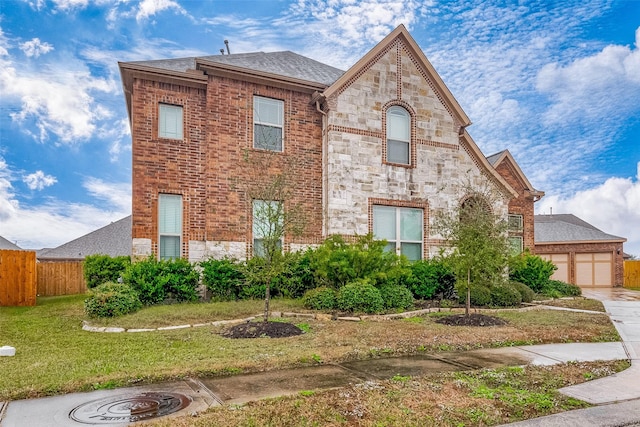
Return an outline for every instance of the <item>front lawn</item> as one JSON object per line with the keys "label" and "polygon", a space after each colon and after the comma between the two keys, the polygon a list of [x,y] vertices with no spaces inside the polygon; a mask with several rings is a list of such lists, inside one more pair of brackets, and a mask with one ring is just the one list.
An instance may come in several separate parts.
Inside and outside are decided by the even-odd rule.
{"label": "front lawn", "polygon": [[[221,336],[222,329],[209,326],[194,328],[137,333],[93,333],[82,330],[84,296],[39,298],[36,307],[0,308],[0,345],[10,345],[16,348],[16,357],[0,357],[0,400],[14,399],[121,386],[201,375],[210,376],[331,362],[414,353],[538,343],[616,341],[620,338],[606,315],[541,310],[523,311],[502,311],[492,314],[508,321],[506,326],[479,329],[474,327],[453,327],[439,324],[430,316],[404,320],[347,322],[300,319],[279,319],[302,325],[307,334],[281,339],[229,339]],[[178,324],[203,323],[218,320],[241,318],[262,312],[263,300],[249,300],[236,303],[184,304],[146,308],[137,313],[109,321],[110,326],[146,328]],[[274,299],[271,306],[273,311],[303,311],[297,301]]]}

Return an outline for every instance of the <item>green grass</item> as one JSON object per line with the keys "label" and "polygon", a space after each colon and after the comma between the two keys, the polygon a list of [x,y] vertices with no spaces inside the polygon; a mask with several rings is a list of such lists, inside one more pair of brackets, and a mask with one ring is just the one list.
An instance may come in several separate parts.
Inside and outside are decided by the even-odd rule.
{"label": "green grass", "polygon": [[[221,328],[204,327],[137,333],[95,333],[82,330],[84,296],[39,298],[36,307],[0,307],[0,345],[10,345],[16,348],[16,356],[0,358],[0,400],[15,399],[121,386],[194,376],[226,375],[320,363],[330,363],[374,357],[385,357],[415,353],[499,346],[517,342],[529,343],[614,341],[619,339],[607,316],[553,311],[499,312],[495,314],[508,320],[509,326],[483,329],[479,335],[477,328],[439,325],[426,316],[419,323],[405,320],[349,322],[289,319],[278,319],[305,326],[308,332],[299,336],[281,339],[231,339],[220,336]],[[234,303],[184,304],[146,308],[135,314],[108,321],[105,325],[138,328],[183,324],[204,323],[216,320],[241,318],[262,312],[263,301],[243,301]],[[298,301],[274,299],[271,304],[274,311],[302,311]]]}

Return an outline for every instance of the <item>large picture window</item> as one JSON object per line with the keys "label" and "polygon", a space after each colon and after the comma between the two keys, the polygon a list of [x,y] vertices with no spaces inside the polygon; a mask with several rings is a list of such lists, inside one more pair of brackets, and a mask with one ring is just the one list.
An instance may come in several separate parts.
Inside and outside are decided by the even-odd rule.
{"label": "large picture window", "polygon": [[164,260],[171,259],[180,258],[181,253],[182,221],[182,196],[169,194],[159,194],[159,205],[158,224],[159,232],[159,257]]}
{"label": "large picture window", "polygon": [[409,165],[411,157],[411,118],[408,112],[404,108],[397,106],[391,106],[386,113],[386,126],[387,162]]}
{"label": "large picture window", "polygon": [[284,105],[283,101],[259,96],[254,96],[254,148],[276,151],[283,151],[284,125]]}
{"label": "large picture window", "polygon": [[162,138],[183,140],[183,107],[174,105],[164,104],[159,104],[159,121],[158,136]]}
{"label": "large picture window", "polygon": [[388,241],[387,249],[406,256],[410,260],[418,260],[422,259],[423,249],[423,209],[417,208],[396,207],[373,205],[373,233],[376,238],[380,239],[384,239]]}

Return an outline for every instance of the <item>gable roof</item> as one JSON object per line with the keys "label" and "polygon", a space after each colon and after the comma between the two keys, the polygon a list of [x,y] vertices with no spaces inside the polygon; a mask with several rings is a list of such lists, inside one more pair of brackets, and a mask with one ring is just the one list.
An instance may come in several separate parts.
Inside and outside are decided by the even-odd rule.
{"label": "gable roof", "polygon": [[551,215],[534,215],[534,222],[535,244],[543,243],[552,244],[564,243],[621,242],[626,242],[626,238],[621,237],[605,233],[592,225],[571,214],[555,214]]}
{"label": "gable roof", "polygon": [[516,178],[518,178],[522,184],[524,188],[528,191],[529,195],[533,196],[535,202],[546,194],[542,191],[536,190],[529,181],[509,151],[510,150],[504,150],[486,158],[489,163],[496,169],[501,163],[505,162],[509,164],[516,173]]}
{"label": "gable roof", "polygon": [[87,256],[99,254],[108,255],[114,257],[131,255],[132,230],[131,227],[131,215],[55,248],[42,251],[38,253],[38,259],[42,260],[83,259]]}
{"label": "gable roof", "polygon": [[421,65],[429,78],[436,86],[441,93],[444,102],[448,105],[455,116],[462,126],[465,127],[471,124],[470,120],[426,56],[422,50],[410,34],[404,25],[401,24],[389,34],[364,56],[359,60],[324,92],[324,97],[329,98],[334,92],[338,91],[360,72],[374,62],[376,57],[387,49],[389,45],[393,44],[396,39],[401,39],[404,46],[408,49],[410,53]]}
{"label": "gable roof", "polygon": [[0,250],[22,250],[20,247],[1,236],[0,237]]}

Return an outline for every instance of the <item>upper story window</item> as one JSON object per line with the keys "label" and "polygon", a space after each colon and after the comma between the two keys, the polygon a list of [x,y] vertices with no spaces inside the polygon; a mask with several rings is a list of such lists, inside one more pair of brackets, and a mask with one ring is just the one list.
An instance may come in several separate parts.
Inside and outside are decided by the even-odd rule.
{"label": "upper story window", "polygon": [[390,163],[395,163],[409,165],[411,157],[411,117],[407,110],[399,106],[391,106],[386,113],[386,134],[387,142],[386,161]]}
{"label": "upper story window", "polygon": [[273,256],[273,253],[268,254],[267,251],[282,251],[282,242],[284,235],[284,204],[280,201],[275,201],[253,200],[252,206],[253,214],[252,224],[253,240],[253,255],[259,257]]}
{"label": "upper story window", "polygon": [[159,258],[163,260],[170,259],[180,258],[181,253],[182,223],[182,196],[171,194],[160,194],[158,202],[159,211],[158,216],[159,246]]}
{"label": "upper story window", "polygon": [[523,229],[523,217],[522,215],[514,214],[509,214],[508,217],[508,227],[509,231],[522,231]]}
{"label": "upper story window", "polygon": [[396,207],[379,205],[373,205],[373,233],[376,238],[387,240],[387,250],[404,255],[410,260],[418,260],[422,259],[423,249],[423,220],[424,210],[419,208]]}
{"label": "upper story window", "polygon": [[256,96],[254,96],[254,135],[253,148],[277,151],[283,151],[284,125],[284,101]]}
{"label": "upper story window", "polygon": [[183,140],[183,107],[179,106],[161,103],[159,106],[158,136],[162,138]]}

